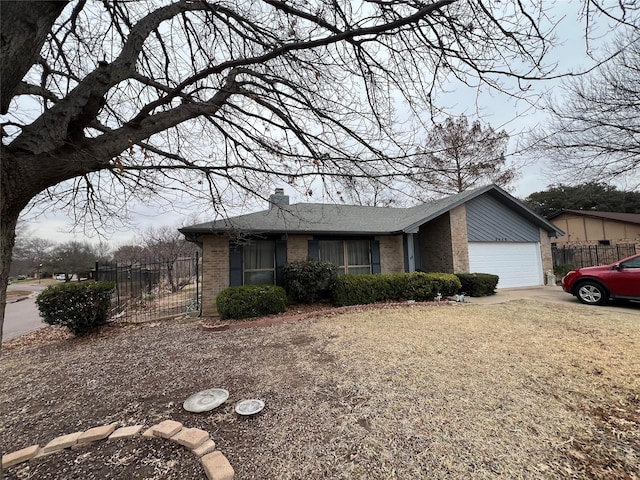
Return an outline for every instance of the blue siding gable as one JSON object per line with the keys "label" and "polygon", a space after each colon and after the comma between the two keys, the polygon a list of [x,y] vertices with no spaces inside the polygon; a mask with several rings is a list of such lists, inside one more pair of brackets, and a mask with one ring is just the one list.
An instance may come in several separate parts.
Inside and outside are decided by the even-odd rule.
{"label": "blue siding gable", "polygon": [[472,242],[494,242],[498,241],[507,242],[540,242],[540,235],[538,227],[524,218],[490,195],[484,194],[473,199],[466,203],[466,212],[468,236],[468,240]]}

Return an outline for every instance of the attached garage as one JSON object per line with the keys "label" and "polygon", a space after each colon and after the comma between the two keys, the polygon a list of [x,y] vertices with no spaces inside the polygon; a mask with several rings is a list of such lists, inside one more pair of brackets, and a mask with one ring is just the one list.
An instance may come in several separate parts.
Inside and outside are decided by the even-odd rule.
{"label": "attached garage", "polygon": [[539,223],[535,224],[536,218],[525,210],[517,211],[517,204],[506,202],[501,197],[486,195],[471,199],[466,205],[468,240],[469,272],[474,272],[495,274],[499,276],[498,288],[512,288],[544,285],[543,263],[541,249],[542,235],[546,236],[547,232],[541,229]]}
{"label": "attached garage", "polygon": [[469,242],[469,262],[470,272],[492,273],[499,276],[498,288],[508,288],[544,285],[541,252],[539,243],[531,242]]}

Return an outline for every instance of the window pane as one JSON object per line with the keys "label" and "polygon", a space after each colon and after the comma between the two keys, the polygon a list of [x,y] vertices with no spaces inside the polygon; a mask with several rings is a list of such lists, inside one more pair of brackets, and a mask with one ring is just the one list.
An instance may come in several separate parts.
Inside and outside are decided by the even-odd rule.
{"label": "window pane", "polygon": [[243,255],[244,285],[251,285],[274,284],[275,242],[271,240],[254,240],[243,247]]}
{"label": "window pane", "polygon": [[257,271],[255,272],[245,272],[244,284],[248,285],[274,285],[273,271]]}
{"label": "window pane", "polygon": [[339,240],[324,240],[319,242],[319,254],[320,260],[331,263],[339,267],[344,265],[344,250],[343,241]]}
{"label": "window pane", "polygon": [[370,274],[371,272],[371,268],[367,266],[368,267],[349,267],[348,269],[348,273],[351,274]]}
{"label": "window pane", "polygon": [[275,244],[273,241],[265,240],[257,240],[259,241],[254,241],[244,247],[244,270],[269,269],[274,269],[275,248]]}
{"label": "window pane", "polygon": [[347,243],[347,252],[348,261],[349,265],[370,265],[369,240],[349,240]]}

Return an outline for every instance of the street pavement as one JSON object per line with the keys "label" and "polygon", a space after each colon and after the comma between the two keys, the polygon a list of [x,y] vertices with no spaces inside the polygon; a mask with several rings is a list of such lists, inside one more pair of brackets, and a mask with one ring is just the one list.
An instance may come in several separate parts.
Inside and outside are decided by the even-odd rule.
{"label": "street pavement", "polygon": [[35,303],[35,299],[38,293],[43,290],[46,286],[35,284],[14,284],[8,286],[8,291],[15,290],[24,290],[32,292],[28,298],[15,302],[7,304],[5,311],[4,327],[2,336],[3,340],[8,340],[43,327],[46,325],[42,321]]}

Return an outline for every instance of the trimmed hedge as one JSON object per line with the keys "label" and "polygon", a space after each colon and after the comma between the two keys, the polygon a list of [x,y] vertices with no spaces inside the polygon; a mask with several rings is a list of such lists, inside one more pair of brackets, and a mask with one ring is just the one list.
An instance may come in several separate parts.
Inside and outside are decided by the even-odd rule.
{"label": "trimmed hedge", "polygon": [[437,293],[441,293],[443,297],[452,296],[459,292],[462,286],[460,280],[456,275],[448,273],[432,273],[428,272],[424,274],[432,281],[437,285]]}
{"label": "trimmed hedge", "polygon": [[77,336],[83,336],[98,330],[107,323],[112,293],[115,288],[115,282],[101,281],[102,282],[72,283],[49,286],[36,298],[36,303],[44,322],[50,325],[58,325],[65,326]]}
{"label": "trimmed hedge", "polygon": [[499,280],[499,276],[491,274],[481,273],[471,273],[456,274],[461,283],[461,287],[460,291],[465,294],[474,297],[489,296],[495,294],[495,290]]}
{"label": "trimmed hedge", "polygon": [[287,303],[287,294],[284,288],[273,285],[246,285],[244,286],[230,287],[219,293],[216,300],[217,311],[222,319],[240,319],[280,313],[286,311]]}
{"label": "trimmed hedge", "polygon": [[289,263],[284,268],[285,289],[293,300],[300,303],[310,303],[323,298],[328,298],[335,283],[337,276],[337,269],[335,265],[327,262],[309,260]]}
{"label": "trimmed hedge", "polygon": [[365,304],[387,301],[413,300],[418,301],[429,301],[434,299],[438,293],[450,295],[456,292],[460,285],[458,280],[454,275],[437,273],[418,273],[390,274],[350,275],[341,276],[337,278],[332,294],[332,303],[337,306]]}

